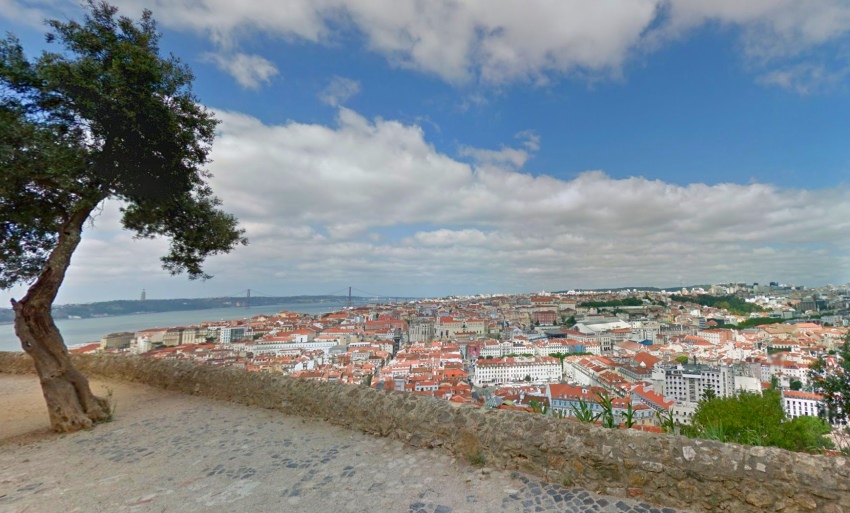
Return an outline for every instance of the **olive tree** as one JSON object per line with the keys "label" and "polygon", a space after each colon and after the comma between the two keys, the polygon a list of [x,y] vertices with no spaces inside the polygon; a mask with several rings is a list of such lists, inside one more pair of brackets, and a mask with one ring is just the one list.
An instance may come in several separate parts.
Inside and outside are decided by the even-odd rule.
{"label": "olive tree", "polygon": [[221,203],[208,185],[209,174],[205,169],[218,121],[191,94],[192,72],[174,56],[160,56],[159,37],[151,12],[145,10],[138,22],[119,15],[113,6],[89,0],[82,21],[48,21],[47,42],[58,46],[57,52],[45,52],[31,61],[13,35],[0,40],[0,289],[30,285],[22,300],[11,300],[15,315],[15,330],[24,351],[33,358],[54,430],[75,431],[107,418],[108,402],[92,394],[87,379],[72,366],[65,343],[52,318],[51,308],[88,221],[107,199],[122,201],[122,225],[142,238],[166,237],[170,242],[168,253],[161,258],[165,269],[174,274],[186,272],[191,279],[208,277],[201,267],[207,256],[223,253],[247,242],[234,217],[220,210]]}

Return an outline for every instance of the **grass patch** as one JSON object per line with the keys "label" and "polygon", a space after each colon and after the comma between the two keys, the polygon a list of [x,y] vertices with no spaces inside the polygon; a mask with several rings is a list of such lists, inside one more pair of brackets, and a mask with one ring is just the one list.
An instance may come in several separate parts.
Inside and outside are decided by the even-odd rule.
{"label": "grass patch", "polygon": [[466,457],[470,465],[477,467],[482,467],[487,462],[481,450],[477,449],[478,450],[467,452]]}
{"label": "grass patch", "polygon": [[102,422],[111,422],[114,420],[114,416],[117,406],[117,402],[114,398],[114,391],[111,387],[104,386],[106,393],[105,399],[107,403],[107,415]]}

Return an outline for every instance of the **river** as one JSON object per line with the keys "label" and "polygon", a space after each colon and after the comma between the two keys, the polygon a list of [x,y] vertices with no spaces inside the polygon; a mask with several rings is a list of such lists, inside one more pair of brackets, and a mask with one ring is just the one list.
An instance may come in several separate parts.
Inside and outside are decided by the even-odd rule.
{"label": "river", "polygon": [[[252,307],[248,309],[235,307],[187,311],[177,311],[81,319],[60,319],[55,321],[63,336],[67,346],[99,341],[106,334],[117,332],[136,331],[147,328],[185,326],[202,322],[245,318],[263,314],[272,314],[283,310],[311,314],[318,314],[334,311],[347,306],[347,301],[307,303],[294,303]],[[12,324],[1,324],[0,329],[0,351],[21,351],[20,343],[15,335]]]}

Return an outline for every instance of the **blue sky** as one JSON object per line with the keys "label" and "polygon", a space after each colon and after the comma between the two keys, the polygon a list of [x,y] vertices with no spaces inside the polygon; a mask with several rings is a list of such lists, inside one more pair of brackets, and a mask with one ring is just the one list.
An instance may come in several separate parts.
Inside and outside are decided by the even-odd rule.
{"label": "blue sky", "polygon": [[[231,3],[211,0],[163,2],[117,1],[123,14],[136,18],[143,7],[151,8],[163,32],[162,48],[185,59],[196,73],[196,96],[224,120],[213,154],[214,188],[247,228],[252,245],[208,262],[215,279],[200,284],[169,277],[156,266],[164,243],[132,241],[116,221],[118,205],[107,205],[95,228],[87,234],[59,300],[67,302],[134,297],[145,287],[149,297],[220,295],[250,287],[279,294],[323,293],[349,286],[394,295],[432,295],[732,281],[783,281],[813,285],[850,282],[850,144],[850,3],[838,0],[710,0],[628,0],[537,2],[477,1],[340,0]],[[0,0],[0,21],[33,51],[42,48],[43,17],[80,18],[75,2]]]}

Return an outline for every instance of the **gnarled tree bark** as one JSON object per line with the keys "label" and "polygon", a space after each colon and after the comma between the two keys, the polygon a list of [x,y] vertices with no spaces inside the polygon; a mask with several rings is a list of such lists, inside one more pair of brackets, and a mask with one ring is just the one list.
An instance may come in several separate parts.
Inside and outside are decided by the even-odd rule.
{"label": "gnarled tree bark", "polygon": [[90,427],[96,422],[106,420],[111,412],[109,402],[92,394],[88,380],[72,364],[62,336],[53,320],[51,306],[63,281],[73,253],[81,239],[83,226],[97,203],[78,209],[62,227],[56,245],[50,255],[42,272],[21,301],[11,300],[15,314],[15,331],[22,345],[23,350],[33,358],[47,405],[51,426],[56,432],[71,432]]}

